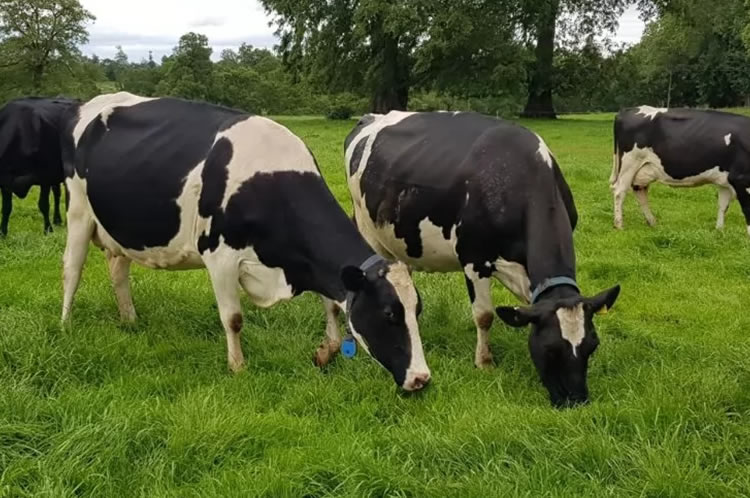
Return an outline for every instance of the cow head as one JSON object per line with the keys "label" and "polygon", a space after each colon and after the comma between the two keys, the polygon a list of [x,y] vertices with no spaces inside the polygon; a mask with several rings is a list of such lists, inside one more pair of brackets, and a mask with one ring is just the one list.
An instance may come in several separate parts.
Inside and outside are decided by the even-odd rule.
{"label": "cow head", "polygon": [[500,307],[496,310],[499,317],[507,324],[514,327],[524,327],[530,324],[532,328],[529,338],[529,348],[532,360],[540,376],[542,382],[548,391],[552,404],[557,407],[571,406],[588,402],[587,373],[589,358],[598,347],[599,341],[593,321],[594,314],[612,307],[620,292],[620,287],[616,286],[592,298],[586,298],[578,295],[561,298],[550,297],[543,299],[529,307]]}
{"label": "cow head", "polygon": [[380,258],[376,263],[368,268],[352,266],[345,267],[342,272],[342,279],[348,292],[348,323],[351,332],[363,348],[393,375],[395,382],[405,390],[410,391],[419,390],[427,384],[430,378],[430,371],[426,363],[420,337],[417,318],[421,311],[421,300],[413,283],[407,266],[402,263],[388,263]]}

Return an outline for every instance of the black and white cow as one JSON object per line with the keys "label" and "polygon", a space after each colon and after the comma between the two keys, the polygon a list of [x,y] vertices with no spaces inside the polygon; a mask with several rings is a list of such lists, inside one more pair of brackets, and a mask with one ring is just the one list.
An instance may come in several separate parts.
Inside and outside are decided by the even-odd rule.
{"label": "black and white cow", "polygon": [[9,218],[12,211],[12,195],[25,198],[32,186],[39,185],[41,189],[38,206],[43,216],[45,232],[51,232],[49,196],[52,191],[54,200],[54,209],[53,222],[59,226],[62,222],[60,211],[61,185],[63,181],[63,171],[61,159],[60,138],[64,126],[63,117],[69,109],[78,105],[77,101],[68,99],[32,98],[11,100],[0,111],[0,194],[2,198],[2,217],[0,221],[0,235],[7,235]]}
{"label": "black and white cow", "polygon": [[552,155],[542,139],[523,127],[474,113],[422,113],[392,112],[386,115],[365,115],[345,141],[347,172],[357,226],[371,246],[386,259],[403,261],[416,269],[435,272],[464,272],[478,335],[474,363],[481,368],[493,362],[487,336],[494,317],[490,290],[492,278],[496,278],[529,307],[501,307],[496,310],[501,319],[513,327],[533,326],[529,341],[531,357],[554,405],[561,406],[588,400],[587,377],[588,359],[599,343],[592,319],[595,312],[613,305],[619,293],[619,285],[592,298],[582,297],[575,280],[576,268],[572,232],[578,219],[572,195]]}
{"label": "black and white cow", "polygon": [[426,364],[418,329],[419,298],[406,265],[390,263],[375,255],[327,188],[312,155],[301,140],[284,127],[268,119],[202,103],[167,98],[149,99],[126,93],[99,96],[82,106],[71,120],[69,141],[63,145],[64,163],[70,197],[67,244],[64,255],[64,296],[62,320],[68,320],[90,241],[105,250],[121,318],[130,322],[136,318],[128,281],[131,261],[155,269],[208,269],[228,344],[228,365],[235,372],[245,364],[239,336],[243,321],[238,290],[241,286],[255,304],[264,308],[308,290],[322,295],[327,317],[326,338],[315,356],[316,364],[326,364],[342,344],[335,317],[340,308],[348,312],[347,323],[360,344],[392,374],[397,384],[410,391],[419,389],[429,382],[430,372]]}
{"label": "black and white cow", "polygon": [[614,197],[614,226],[620,230],[623,226],[623,205],[626,194],[632,188],[648,224],[654,225],[656,220],[649,207],[647,195],[650,183],[658,182],[675,187],[691,187],[714,183],[718,189],[718,211],[716,229],[723,228],[727,210],[733,198],[737,197],[745,217],[748,232],[750,236],[750,119],[734,114],[708,110],[668,109],[642,106],[621,111],[617,116],[614,125],[615,152],[610,183]]}

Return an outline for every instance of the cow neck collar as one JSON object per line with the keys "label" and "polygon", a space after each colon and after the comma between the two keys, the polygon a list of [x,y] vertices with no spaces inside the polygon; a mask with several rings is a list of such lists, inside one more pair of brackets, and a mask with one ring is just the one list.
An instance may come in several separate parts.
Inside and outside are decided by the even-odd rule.
{"label": "cow neck collar", "polygon": [[[385,261],[382,257],[377,254],[373,254],[362,263],[359,266],[361,271],[365,272],[377,264],[381,262]],[[355,295],[352,291],[347,291],[346,296],[346,305],[345,310],[348,318],[350,311],[353,300]]]}
{"label": "cow neck collar", "polygon": [[575,289],[580,295],[580,289],[576,281],[572,278],[565,276],[555,276],[544,280],[539,284],[535,288],[531,289],[531,295],[530,304],[536,304],[542,294],[551,289],[562,286],[569,286]]}

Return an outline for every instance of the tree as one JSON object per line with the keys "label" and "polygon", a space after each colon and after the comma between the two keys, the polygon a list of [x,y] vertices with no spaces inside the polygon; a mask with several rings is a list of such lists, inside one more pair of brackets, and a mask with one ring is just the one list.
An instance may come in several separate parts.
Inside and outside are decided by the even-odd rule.
{"label": "tree", "polygon": [[285,64],[291,70],[295,83],[306,78],[317,88],[330,93],[349,91],[369,94],[371,98],[371,109],[377,113],[406,108],[412,79],[413,52],[425,30],[427,17],[423,11],[427,0],[416,0],[412,2],[394,2],[387,0],[333,0],[322,2],[315,0],[262,0],[264,7],[275,15],[274,21],[281,39],[280,48]]}
{"label": "tree", "polygon": [[85,26],[87,22],[94,20],[94,16],[81,6],[79,0],[0,0],[0,38],[3,44],[3,66],[14,67],[29,76],[31,92],[41,93],[44,78],[55,64],[69,65],[79,54],[77,46],[86,42],[89,37]]}
{"label": "tree", "polygon": [[534,46],[534,58],[529,71],[528,88],[528,99],[523,113],[525,117],[556,118],[553,101],[554,83],[554,56],[559,32],[562,28],[563,34],[574,40],[586,39],[591,35],[606,31],[613,31],[626,8],[637,3],[643,13],[650,13],[654,4],[649,0],[520,0],[522,16],[520,20],[522,27]]}
{"label": "tree", "polygon": [[163,66],[164,76],[157,88],[157,94],[175,96],[189,99],[206,100],[211,100],[213,88],[213,64],[210,58],[212,50],[205,35],[190,32],[180,38],[178,46],[173,50],[173,54],[163,60]]}

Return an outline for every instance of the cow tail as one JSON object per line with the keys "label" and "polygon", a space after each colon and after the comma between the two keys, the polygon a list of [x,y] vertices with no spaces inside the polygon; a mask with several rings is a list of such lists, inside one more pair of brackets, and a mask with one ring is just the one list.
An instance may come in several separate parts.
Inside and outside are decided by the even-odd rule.
{"label": "cow tail", "polygon": [[620,127],[619,116],[615,118],[614,129],[613,138],[614,136],[614,143],[613,164],[609,182],[612,187],[616,182],[619,176],[621,167],[621,157],[618,138],[619,134],[618,132]]}

